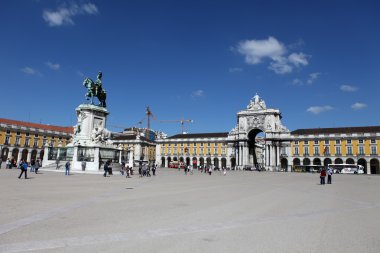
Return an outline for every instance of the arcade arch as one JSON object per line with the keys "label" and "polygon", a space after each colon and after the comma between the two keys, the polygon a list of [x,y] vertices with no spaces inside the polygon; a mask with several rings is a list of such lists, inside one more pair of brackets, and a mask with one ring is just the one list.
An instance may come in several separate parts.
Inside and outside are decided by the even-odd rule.
{"label": "arcade arch", "polygon": [[321,160],[319,158],[315,158],[313,161],[313,165],[321,165]]}
{"label": "arcade arch", "polygon": [[374,158],[370,160],[370,170],[371,174],[380,174],[380,171],[379,160],[375,158]]}
{"label": "arcade arch", "polygon": [[360,158],[357,163],[358,165],[362,165],[364,168],[364,172],[367,173],[367,163],[365,159],[364,158]]}

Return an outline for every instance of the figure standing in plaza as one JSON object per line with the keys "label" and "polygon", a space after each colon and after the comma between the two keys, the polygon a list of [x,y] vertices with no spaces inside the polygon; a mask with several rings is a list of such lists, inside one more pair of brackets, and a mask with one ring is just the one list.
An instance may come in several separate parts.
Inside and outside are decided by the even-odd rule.
{"label": "figure standing in plaza", "polygon": [[70,161],[67,161],[65,165],[65,175],[68,175],[66,176],[70,175],[70,169],[71,165]]}
{"label": "figure standing in plaza", "polygon": [[152,172],[154,177],[156,175],[155,172],[156,174],[157,164],[154,163],[152,167]]}
{"label": "figure standing in plaza", "polygon": [[35,163],[35,174],[38,174],[38,170],[40,166],[40,161],[38,158]]}
{"label": "figure standing in plaza", "polygon": [[212,175],[213,167],[211,164],[208,168],[208,171],[209,175]]}
{"label": "figure standing in plaza", "polygon": [[35,172],[35,159],[32,159],[31,161],[31,165],[30,172]]}
{"label": "figure standing in plaza", "polygon": [[27,175],[28,163],[23,161],[22,159],[19,164],[19,168],[21,171],[21,172],[18,178],[20,179],[23,173],[25,173],[25,179],[27,179]]}
{"label": "figure standing in plaza", "polygon": [[331,168],[329,167],[328,166],[327,173],[327,184],[331,184],[332,182],[332,173],[333,173]]}
{"label": "figure standing in plaza", "polygon": [[325,168],[322,168],[320,174],[320,184],[323,185],[325,184],[326,171]]}
{"label": "figure standing in plaza", "polygon": [[11,162],[9,158],[6,160],[6,167],[7,169],[11,169]]}
{"label": "figure standing in plaza", "polygon": [[82,161],[81,164],[82,171],[85,171],[86,167],[86,161]]}
{"label": "figure standing in plaza", "polygon": [[56,170],[60,169],[59,168],[59,161],[60,163],[59,158],[57,158],[56,161]]}

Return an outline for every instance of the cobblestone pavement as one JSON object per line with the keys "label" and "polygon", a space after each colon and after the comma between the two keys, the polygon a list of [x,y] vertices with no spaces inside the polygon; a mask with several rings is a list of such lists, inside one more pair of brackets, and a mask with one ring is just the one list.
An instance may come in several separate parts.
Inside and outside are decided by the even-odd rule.
{"label": "cobblestone pavement", "polygon": [[156,177],[140,178],[136,175],[127,179],[116,172],[112,176],[105,178],[101,175],[75,174],[66,177],[63,172],[40,171],[39,175],[28,173],[29,179],[18,179],[19,171],[15,169],[10,170],[0,169],[0,176],[0,252],[174,252],[311,252],[380,252],[380,177],[363,175],[333,175],[333,185],[319,185],[319,174],[280,173],[232,171],[223,176],[217,171],[211,176],[197,172],[192,175],[170,169],[159,169]]}

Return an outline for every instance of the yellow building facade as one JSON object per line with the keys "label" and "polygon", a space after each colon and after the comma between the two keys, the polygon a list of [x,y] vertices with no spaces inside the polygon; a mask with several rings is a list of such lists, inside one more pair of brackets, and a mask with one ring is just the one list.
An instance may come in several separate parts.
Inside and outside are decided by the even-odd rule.
{"label": "yellow building facade", "polygon": [[372,127],[355,127],[333,128],[303,129],[299,129],[291,132],[291,157],[293,166],[304,165],[322,165],[326,166],[329,164],[352,164],[363,165],[366,174],[380,174],[379,158],[380,142],[380,126],[374,126]]}
{"label": "yellow building facade", "polygon": [[230,162],[228,159],[228,144],[227,140],[228,132],[224,132],[220,133],[210,133],[188,134],[180,134],[169,137],[169,138],[157,140],[157,161],[161,167],[169,167],[172,162],[179,162],[187,165],[200,166],[213,165],[218,168],[230,166]]}
{"label": "yellow building facade", "polygon": [[73,131],[73,127],[64,127],[41,124],[5,119],[0,118],[0,153],[2,162],[8,159],[18,162],[22,159],[29,162],[33,159],[35,160],[39,159],[42,161],[44,154],[44,147],[65,147],[70,142]]}

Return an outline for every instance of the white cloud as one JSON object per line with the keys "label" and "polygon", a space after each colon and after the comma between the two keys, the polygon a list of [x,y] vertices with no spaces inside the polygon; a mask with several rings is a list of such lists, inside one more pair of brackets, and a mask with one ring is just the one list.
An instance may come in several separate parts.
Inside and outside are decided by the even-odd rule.
{"label": "white cloud", "polygon": [[363,109],[367,107],[367,104],[357,102],[357,103],[354,104],[350,107],[354,110],[358,110]]}
{"label": "white cloud", "polygon": [[313,106],[308,108],[307,111],[308,112],[310,112],[314,114],[318,114],[324,112],[329,111],[333,109],[333,107],[328,105],[324,105],[326,106]]}
{"label": "white cloud", "polygon": [[321,74],[322,73],[316,72],[314,73],[309,74],[309,77],[307,81],[308,84],[311,84],[316,81]]}
{"label": "white cloud", "polygon": [[291,66],[286,58],[282,57],[276,57],[270,64],[268,68],[271,70],[272,70],[277,74],[283,74],[290,73],[293,71],[293,67]]}
{"label": "white cloud", "polygon": [[294,85],[299,86],[303,85],[303,81],[297,78],[293,80],[292,83]]}
{"label": "white cloud", "polygon": [[307,56],[305,54],[301,53],[293,53],[288,56],[288,58],[289,62],[293,64],[297,67],[305,66],[309,64],[308,63]]}
{"label": "white cloud", "polygon": [[55,64],[49,61],[45,63],[47,64],[46,65],[53,70],[57,70],[60,69],[60,64],[56,63]]}
{"label": "white cloud", "polygon": [[39,71],[30,67],[25,67],[21,69],[21,71],[27,74],[31,75],[35,75],[39,74]]}
{"label": "white cloud", "polygon": [[286,52],[285,46],[273,37],[270,37],[266,40],[247,40],[239,43],[237,49],[239,53],[245,55],[245,59],[246,63],[251,64],[256,64],[260,63],[263,58],[273,58],[281,56]]}
{"label": "white cloud", "polygon": [[197,90],[193,92],[192,93],[192,97],[200,97],[204,96],[204,91],[202,90]]}
{"label": "white cloud", "polygon": [[349,85],[341,85],[340,88],[341,91],[348,92],[354,92],[358,90],[358,87],[353,86]]}
{"label": "white cloud", "polygon": [[89,14],[97,14],[98,12],[98,8],[96,7],[97,6],[91,3],[86,3],[88,4],[83,4],[82,7],[83,11]]}
{"label": "white cloud", "polygon": [[254,65],[258,64],[268,58],[270,62],[268,68],[278,74],[282,74],[291,73],[294,69],[294,67],[299,68],[309,65],[308,58],[311,56],[308,56],[303,53],[293,53],[287,55],[287,49],[284,44],[278,41],[275,37],[270,37],[265,40],[248,40],[240,42],[237,46],[236,49],[239,53],[245,56],[245,63]]}
{"label": "white cloud", "polygon": [[244,70],[241,68],[229,68],[229,72],[232,73],[237,72],[241,72]]}
{"label": "white cloud", "polygon": [[79,5],[75,4],[71,4],[69,7],[65,6],[59,7],[56,11],[46,10],[43,11],[43,18],[48,24],[50,26],[73,25],[74,23],[73,19],[72,18],[77,15],[86,14],[92,15],[98,13],[98,9],[95,4],[90,3]]}

